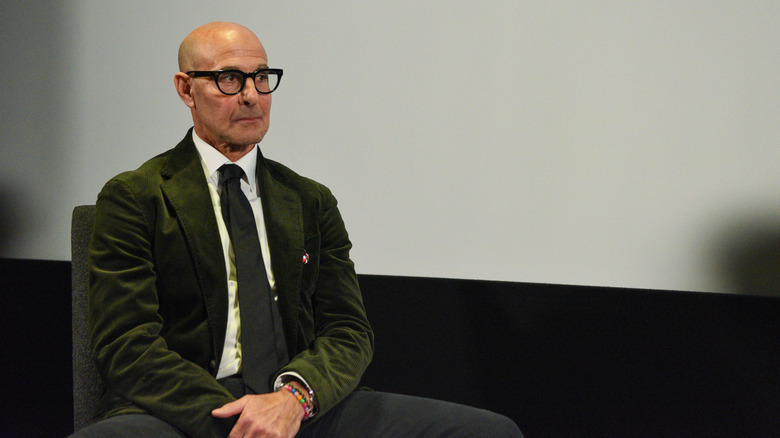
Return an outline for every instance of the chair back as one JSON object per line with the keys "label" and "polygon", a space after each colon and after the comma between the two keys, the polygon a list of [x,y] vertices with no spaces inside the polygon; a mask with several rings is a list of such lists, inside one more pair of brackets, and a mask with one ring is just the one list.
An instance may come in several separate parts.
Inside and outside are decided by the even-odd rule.
{"label": "chair back", "polygon": [[94,227],[95,215],[95,205],[85,205],[75,207],[73,211],[71,229],[72,308],[72,344],[74,427],[74,431],[78,431],[91,423],[96,415],[98,401],[103,391],[103,385],[91,356],[91,344],[88,321],[88,248]]}

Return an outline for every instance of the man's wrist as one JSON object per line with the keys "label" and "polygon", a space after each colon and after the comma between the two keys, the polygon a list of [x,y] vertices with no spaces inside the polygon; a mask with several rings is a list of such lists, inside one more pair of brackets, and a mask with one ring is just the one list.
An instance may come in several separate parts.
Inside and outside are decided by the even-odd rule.
{"label": "man's wrist", "polygon": [[276,380],[274,386],[274,391],[279,391],[284,385],[291,384],[295,386],[302,394],[311,409],[310,415],[306,418],[312,418],[318,412],[318,407],[315,393],[306,380],[297,373],[288,371],[280,375]]}
{"label": "man's wrist", "polygon": [[289,382],[281,387],[279,390],[282,391],[289,392],[297,401],[303,409],[304,414],[302,420],[306,420],[312,417],[314,412],[313,407],[309,400],[306,396],[303,387],[299,383],[295,382]]}

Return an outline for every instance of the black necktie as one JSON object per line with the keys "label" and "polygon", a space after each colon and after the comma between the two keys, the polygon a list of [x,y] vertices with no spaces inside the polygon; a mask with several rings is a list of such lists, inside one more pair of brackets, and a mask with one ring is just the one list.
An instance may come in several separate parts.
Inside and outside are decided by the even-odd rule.
{"label": "black necktie", "polygon": [[274,373],[288,362],[287,349],[278,308],[269,286],[257,231],[257,227],[251,207],[240,186],[240,181],[245,172],[236,164],[226,164],[219,168],[222,191],[220,199],[222,214],[229,232],[234,251],[241,323],[242,367],[243,382],[255,393],[266,393],[271,391],[271,379]]}

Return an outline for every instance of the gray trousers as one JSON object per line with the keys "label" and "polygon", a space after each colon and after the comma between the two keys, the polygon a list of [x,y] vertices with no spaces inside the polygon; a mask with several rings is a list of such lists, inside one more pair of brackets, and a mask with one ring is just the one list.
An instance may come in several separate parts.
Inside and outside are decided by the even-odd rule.
{"label": "gray trousers", "polygon": [[[523,437],[516,424],[508,418],[488,411],[457,404],[429,399],[381,392],[359,390],[352,393],[336,406],[314,421],[304,423],[296,438],[320,437],[359,438],[374,437],[490,437]],[[152,416],[139,414],[117,416],[94,424],[74,434],[73,437],[187,437],[182,432],[169,424]]]}

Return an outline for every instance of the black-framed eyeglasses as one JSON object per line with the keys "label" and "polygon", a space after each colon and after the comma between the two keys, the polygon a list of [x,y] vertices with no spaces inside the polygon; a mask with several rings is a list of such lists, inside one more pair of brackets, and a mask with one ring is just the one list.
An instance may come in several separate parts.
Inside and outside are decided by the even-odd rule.
{"label": "black-framed eyeglasses", "polygon": [[223,94],[230,95],[234,95],[240,93],[245,85],[247,78],[252,78],[256,89],[261,94],[269,94],[276,90],[283,74],[283,69],[260,69],[250,73],[248,73],[238,70],[195,71],[190,71],[185,74],[193,78],[204,77],[212,77],[218,88]]}

